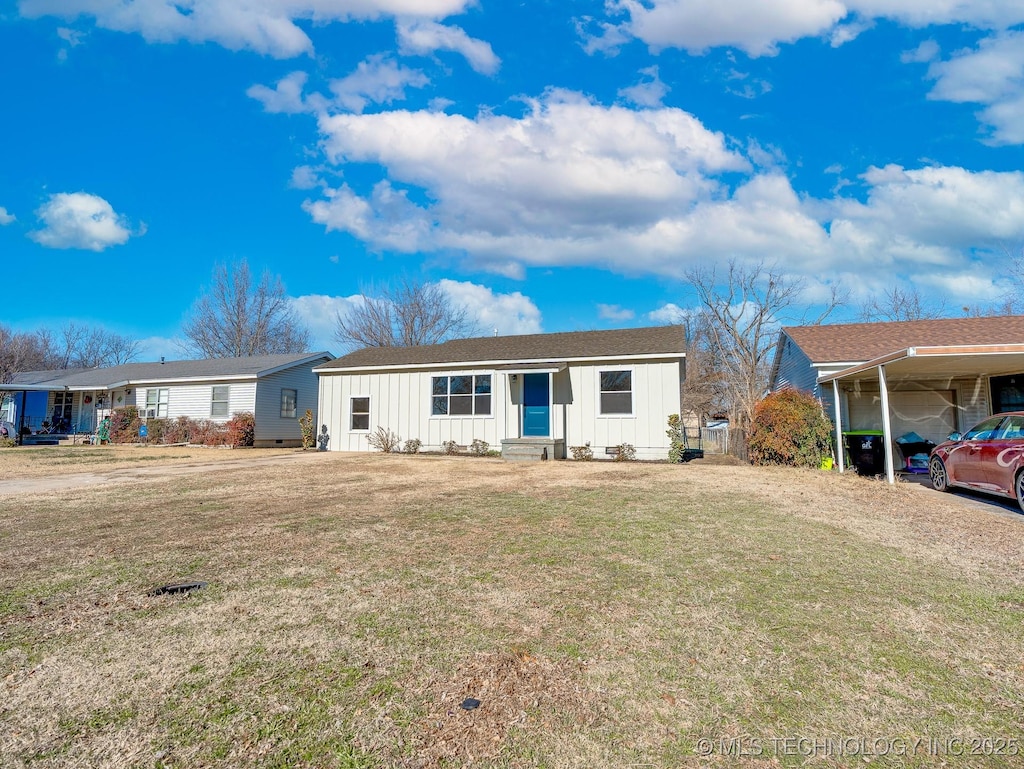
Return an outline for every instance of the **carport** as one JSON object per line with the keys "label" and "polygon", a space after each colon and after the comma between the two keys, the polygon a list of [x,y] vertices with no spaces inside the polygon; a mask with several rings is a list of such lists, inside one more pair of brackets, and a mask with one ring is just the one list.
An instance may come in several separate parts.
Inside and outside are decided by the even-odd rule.
{"label": "carport", "polygon": [[[826,385],[831,382],[834,400],[835,430],[839,471],[845,472],[845,460],[843,446],[842,392],[848,392],[867,385],[878,386],[887,481],[895,483],[895,469],[893,453],[893,427],[890,400],[892,388],[899,384],[941,381],[974,380],[976,387],[987,386],[992,377],[1024,374],[1024,344],[1000,344],[996,345],[972,345],[909,347],[819,378],[818,382],[824,392]],[[921,393],[937,392],[922,388]],[[958,429],[964,429],[970,425],[959,425]]]}

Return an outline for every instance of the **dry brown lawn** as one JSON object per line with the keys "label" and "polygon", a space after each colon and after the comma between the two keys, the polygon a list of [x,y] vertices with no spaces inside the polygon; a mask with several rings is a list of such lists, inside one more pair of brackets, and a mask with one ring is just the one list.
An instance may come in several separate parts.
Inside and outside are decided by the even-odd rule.
{"label": "dry brown lawn", "polygon": [[[509,464],[495,459],[169,449],[80,449],[0,451],[0,487],[36,479],[38,486],[0,495],[0,761],[3,766],[331,767],[804,765],[970,765],[975,744],[989,765],[1020,766],[1024,725],[1024,518],[979,508],[920,487],[817,472],[704,464],[572,463]],[[207,588],[184,595],[147,595],[154,587],[183,580],[205,580]],[[45,480],[55,474],[88,474],[92,479],[55,493]]]}

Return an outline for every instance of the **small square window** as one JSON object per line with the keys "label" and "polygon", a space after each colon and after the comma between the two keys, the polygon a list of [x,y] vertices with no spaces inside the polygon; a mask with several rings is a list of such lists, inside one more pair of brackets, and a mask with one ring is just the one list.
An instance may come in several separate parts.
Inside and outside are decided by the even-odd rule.
{"label": "small square window", "polygon": [[632,371],[600,371],[600,413],[608,415],[623,414],[627,415],[632,414]]}
{"label": "small square window", "polygon": [[370,420],[370,397],[353,397],[350,402],[351,406],[350,411],[350,430],[369,430]]}
{"label": "small square window", "polygon": [[295,418],[297,409],[297,390],[293,389],[281,389],[281,401],[280,418]]}

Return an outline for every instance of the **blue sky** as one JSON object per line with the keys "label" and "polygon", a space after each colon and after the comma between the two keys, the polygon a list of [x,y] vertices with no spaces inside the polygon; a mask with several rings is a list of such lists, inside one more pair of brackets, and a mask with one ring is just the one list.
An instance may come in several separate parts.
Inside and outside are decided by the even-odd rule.
{"label": "blue sky", "polygon": [[1010,258],[1024,244],[1024,5],[1018,0],[633,0],[496,3],[478,0],[0,0],[0,65],[5,119],[0,124],[0,250],[6,279],[0,321],[22,330],[89,322],[143,340],[143,357],[176,356],[182,319],[219,262],[245,261],[279,275],[321,348],[342,352],[331,337],[335,317],[365,288],[401,273],[439,284],[489,332],[520,333],[634,326],[663,322],[695,302],[685,271],[729,261],[766,262],[805,286],[802,301],[812,308],[836,285],[850,292],[849,320],[866,299],[897,286],[951,307],[991,304],[1009,285]]}

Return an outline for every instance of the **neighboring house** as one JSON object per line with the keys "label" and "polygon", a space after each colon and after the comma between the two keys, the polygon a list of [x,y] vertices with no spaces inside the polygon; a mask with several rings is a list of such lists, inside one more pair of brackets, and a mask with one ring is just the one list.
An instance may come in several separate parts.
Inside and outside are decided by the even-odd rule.
{"label": "neighboring house", "polygon": [[771,391],[792,387],[811,392],[822,401],[838,432],[873,429],[883,433],[887,459],[887,473],[892,480],[892,441],[911,431],[928,440],[940,442],[952,431],[962,431],[994,412],[1024,408],[1024,315],[787,327],[780,332],[770,383]]}
{"label": "neighboring house", "polygon": [[132,363],[102,368],[18,373],[12,383],[0,383],[0,390],[9,391],[13,412],[11,422],[34,433],[44,430],[51,434],[93,433],[99,421],[117,407],[136,406],[144,419],[175,419],[179,416],[225,422],[238,412],[255,413],[255,446],[301,445],[301,432],[296,420],[308,409],[316,408],[317,378],[312,368],[333,358],[329,352],[148,363]]}
{"label": "neighboring house", "polygon": [[475,440],[484,441],[508,458],[565,458],[567,447],[590,444],[596,457],[604,457],[619,444],[631,444],[640,459],[668,458],[667,418],[680,412],[681,384],[684,376],[685,335],[680,326],[462,339],[435,345],[361,349],[315,369],[320,378],[318,422],[327,427],[332,451],[371,451],[368,436],[380,426],[406,439],[420,439],[425,450],[439,450],[445,441],[468,447]]}

